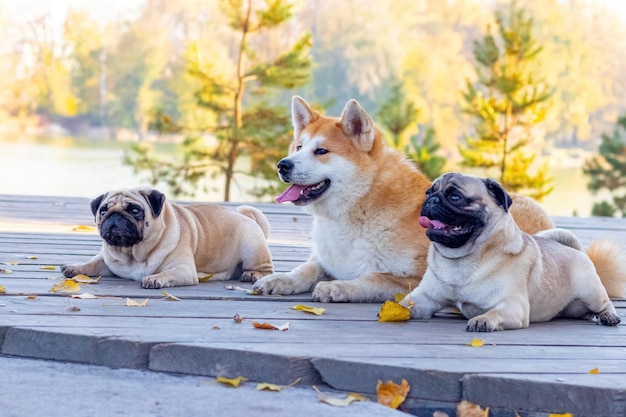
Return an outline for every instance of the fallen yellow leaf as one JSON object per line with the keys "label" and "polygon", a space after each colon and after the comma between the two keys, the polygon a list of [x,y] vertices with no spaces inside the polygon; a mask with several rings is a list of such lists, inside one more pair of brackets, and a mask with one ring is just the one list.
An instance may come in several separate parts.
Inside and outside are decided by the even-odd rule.
{"label": "fallen yellow leaf", "polygon": [[300,305],[296,305],[292,306],[292,309],[305,312],[316,315],[322,315],[325,311],[327,309],[320,307],[312,307],[304,305],[298,304]]}
{"label": "fallen yellow leaf", "polygon": [[44,265],[39,267],[41,268],[39,269],[46,270],[55,270],[56,268],[56,266],[52,265]]}
{"label": "fallen yellow leaf", "polygon": [[220,376],[217,376],[217,381],[220,383],[233,386],[234,387],[239,387],[239,385],[243,382],[248,380],[248,379],[242,376],[241,376],[234,378],[228,378]]}
{"label": "fallen yellow leaf", "polygon": [[484,341],[480,339],[474,339],[470,342],[472,343],[467,344],[467,346],[476,347],[480,347],[484,346]]}
{"label": "fallen yellow leaf", "polygon": [[83,274],[79,274],[71,278],[78,283],[88,284],[97,283],[101,277],[101,276],[95,277],[97,278],[92,278],[86,275]]}
{"label": "fallen yellow leaf", "polygon": [[598,368],[596,368],[598,367],[594,368],[587,373],[589,374],[600,374],[600,372]]}
{"label": "fallen yellow leaf", "polygon": [[551,415],[550,413],[548,417],[572,417],[574,416],[570,413],[566,413],[558,414],[552,413]]}
{"label": "fallen yellow leaf", "polygon": [[312,387],[318,394],[317,398],[319,402],[323,402],[330,405],[338,407],[345,407],[356,401],[368,401],[368,398],[360,394],[356,393],[349,393],[345,398],[340,398],[334,397],[328,394],[321,391],[314,385]]}
{"label": "fallen yellow leaf", "polygon": [[391,381],[384,383],[379,380],[377,384],[377,403],[396,409],[404,402],[410,390],[410,386],[404,378],[399,385]]}
{"label": "fallen yellow leaf", "polygon": [[6,287],[4,285],[0,285],[0,294],[5,294],[6,292]]}
{"label": "fallen yellow leaf", "polygon": [[72,228],[72,231],[81,232],[88,232],[95,231],[96,229],[95,227],[91,226],[84,225],[80,225]]}
{"label": "fallen yellow leaf", "polygon": [[398,303],[402,301],[406,296],[408,294],[401,293],[397,293],[399,294],[395,294],[393,298],[394,298],[394,301]]}
{"label": "fallen yellow leaf", "polygon": [[408,321],[410,318],[410,309],[403,306],[394,301],[386,301],[381,307],[380,311],[378,314],[378,322],[393,322]]}
{"label": "fallen yellow leaf", "polygon": [[198,281],[201,282],[206,282],[212,279],[213,278],[213,274],[210,274],[198,273]]}
{"label": "fallen yellow leaf", "polygon": [[80,284],[79,284],[71,279],[64,279],[64,280],[54,285],[49,291],[50,292],[55,293],[59,292],[64,293],[75,293],[80,291]]}
{"label": "fallen yellow leaf", "polygon": [[162,291],[162,293],[164,296],[165,297],[160,300],[178,301],[180,301],[180,298],[179,298],[164,291]]}
{"label": "fallen yellow leaf", "polygon": [[144,299],[142,302],[138,302],[129,298],[127,298],[126,301],[126,306],[133,307],[143,307],[147,305],[148,301],[148,299]]}
{"label": "fallen yellow leaf", "polygon": [[266,383],[258,383],[256,387],[257,390],[262,390],[273,391],[278,392],[282,390],[283,386],[277,385],[278,384]]}
{"label": "fallen yellow leaf", "polygon": [[25,255],[24,257],[27,259],[33,260],[37,260],[38,258],[37,256],[33,255]]}
{"label": "fallen yellow leaf", "polygon": [[262,323],[256,322],[256,321],[252,323],[255,328],[269,330],[277,330],[284,331],[289,330],[290,323],[288,322],[280,326],[277,326],[266,322]]}

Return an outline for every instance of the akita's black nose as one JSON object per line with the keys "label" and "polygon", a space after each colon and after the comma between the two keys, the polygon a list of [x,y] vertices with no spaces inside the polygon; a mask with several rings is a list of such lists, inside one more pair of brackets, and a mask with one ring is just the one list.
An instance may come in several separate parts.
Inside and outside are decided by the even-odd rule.
{"label": "akita's black nose", "polygon": [[277,165],[279,173],[283,174],[287,174],[288,173],[294,168],[294,163],[290,160],[285,158],[281,160],[280,160]]}

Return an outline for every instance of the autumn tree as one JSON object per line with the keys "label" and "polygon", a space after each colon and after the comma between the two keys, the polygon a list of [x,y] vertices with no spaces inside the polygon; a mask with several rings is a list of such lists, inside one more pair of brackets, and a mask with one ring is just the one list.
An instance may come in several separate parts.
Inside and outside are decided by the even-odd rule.
{"label": "autumn tree", "polygon": [[588,189],[594,193],[603,190],[608,190],[611,194],[611,201],[605,201],[594,203],[591,215],[613,217],[616,213],[626,218],[626,113],[618,119],[612,134],[602,133],[601,143],[599,147],[599,154],[584,162],[583,171],[590,179]]}
{"label": "autumn tree", "polygon": [[[153,183],[162,181],[174,186],[174,194],[193,194],[199,181],[211,172],[224,178],[224,201],[230,201],[231,189],[237,174],[260,175],[272,180],[276,180],[275,164],[286,151],[289,141],[289,119],[286,108],[281,106],[272,106],[268,102],[273,92],[298,87],[308,82],[311,70],[311,61],[308,55],[311,44],[310,34],[304,34],[289,47],[269,58],[263,49],[268,32],[275,30],[292,17],[292,4],[284,0],[265,0],[263,9],[251,0],[223,0],[220,5],[237,45],[232,64],[233,74],[224,74],[216,71],[214,57],[204,55],[202,49],[193,45],[189,48],[187,70],[198,86],[195,95],[197,106],[208,110],[215,115],[214,124],[191,133],[185,126],[175,126],[170,117],[162,114],[155,125],[181,131],[187,134],[181,161],[164,161],[150,155],[144,150],[137,148],[127,156],[127,162],[137,169],[151,171]],[[242,154],[251,157],[250,169],[237,170],[237,162]],[[216,143],[208,145],[204,139],[211,136]],[[256,189],[256,195],[268,190]]]}
{"label": "autumn tree", "polygon": [[533,20],[523,8],[518,8],[515,2],[511,2],[507,15],[500,11],[496,12],[497,37],[492,34],[489,26],[482,40],[474,42],[473,54],[476,61],[477,83],[467,82],[463,97],[464,101],[463,110],[474,119],[475,134],[465,136],[465,144],[459,147],[465,167],[495,168],[498,172],[499,180],[506,189],[525,193],[538,200],[551,192],[546,165],[536,166],[536,155],[529,150],[533,137],[533,128],[544,119],[548,100],[553,93],[546,83],[539,79],[533,66],[543,50],[533,35]]}

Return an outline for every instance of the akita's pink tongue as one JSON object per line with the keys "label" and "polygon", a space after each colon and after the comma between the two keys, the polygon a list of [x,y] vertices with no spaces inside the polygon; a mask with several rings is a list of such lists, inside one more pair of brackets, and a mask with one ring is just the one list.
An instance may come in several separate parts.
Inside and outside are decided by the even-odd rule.
{"label": "akita's pink tongue", "polygon": [[288,202],[297,200],[300,196],[301,191],[307,187],[302,185],[292,184],[282,193],[278,196],[275,200],[280,203],[284,202]]}
{"label": "akita's pink tongue", "polygon": [[432,220],[425,216],[421,216],[418,221],[420,225],[421,226],[428,229],[441,229],[446,227],[447,225],[440,221],[436,220]]}

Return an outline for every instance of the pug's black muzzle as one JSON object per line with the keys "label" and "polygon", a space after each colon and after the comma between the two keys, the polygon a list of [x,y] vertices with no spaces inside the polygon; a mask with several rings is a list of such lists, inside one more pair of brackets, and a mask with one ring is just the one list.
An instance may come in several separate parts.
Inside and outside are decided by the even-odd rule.
{"label": "pug's black muzzle", "polygon": [[428,218],[430,223],[426,234],[429,239],[446,247],[455,249],[461,247],[471,240],[476,238],[484,226],[484,222],[482,212],[476,212],[465,210],[448,201],[444,195],[440,194],[432,194],[423,204],[420,215]]}
{"label": "pug's black muzzle", "polygon": [[121,247],[129,247],[142,241],[142,235],[136,224],[119,213],[115,212],[103,219],[100,226],[100,235],[109,245]]}

